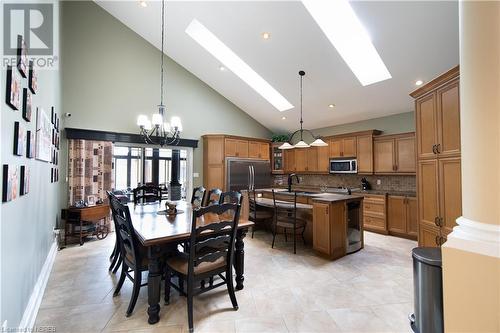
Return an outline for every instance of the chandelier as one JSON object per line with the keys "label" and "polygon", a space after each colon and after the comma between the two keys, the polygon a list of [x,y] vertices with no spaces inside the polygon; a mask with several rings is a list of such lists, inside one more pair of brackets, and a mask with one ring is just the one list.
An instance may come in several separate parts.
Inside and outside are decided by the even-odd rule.
{"label": "chandelier", "polygon": [[165,122],[165,106],[163,102],[164,86],[164,39],[165,17],[165,7],[164,0],[162,0],[161,21],[161,82],[160,103],[158,106],[158,114],[153,114],[150,121],[146,115],[138,115],[137,124],[140,129],[140,134],[148,145],[149,144],[164,146],[165,145],[177,145],[180,141],[180,134],[182,131],[182,127],[181,118],[173,116],[169,122]]}
{"label": "chandelier", "polygon": [[[305,148],[307,148],[311,146],[315,147],[324,146],[328,146],[328,144],[322,140],[320,136],[316,136],[309,130],[303,128],[303,119],[302,115],[303,107],[302,108],[303,100],[303,77],[306,73],[302,70],[298,73],[300,77],[300,129],[288,136],[288,141],[284,143],[277,148],[282,149]],[[303,139],[304,132],[307,132],[314,140],[311,144],[307,144]],[[292,145],[293,137],[298,134],[300,134],[300,140],[294,145]]]}

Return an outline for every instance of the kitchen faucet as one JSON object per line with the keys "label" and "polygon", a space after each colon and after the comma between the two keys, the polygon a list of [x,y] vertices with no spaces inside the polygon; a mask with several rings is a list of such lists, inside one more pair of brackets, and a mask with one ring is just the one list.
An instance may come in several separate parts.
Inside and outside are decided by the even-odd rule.
{"label": "kitchen faucet", "polygon": [[291,192],[291,189],[293,177],[295,177],[297,181],[297,184],[300,183],[300,180],[297,174],[293,173],[288,175],[288,192]]}

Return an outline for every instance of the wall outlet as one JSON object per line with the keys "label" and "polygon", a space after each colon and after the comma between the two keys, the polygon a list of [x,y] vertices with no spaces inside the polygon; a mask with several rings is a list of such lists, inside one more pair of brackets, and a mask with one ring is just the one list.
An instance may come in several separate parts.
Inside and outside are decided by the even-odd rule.
{"label": "wall outlet", "polygon": [[199,173],[195,172],[194,174],[193,172],[193,178],[199,178]]}
{"label": "wall outlet", "polygon": [[381,185],[382,181],[381,183],[381,179],[377,179],[376,183],[378,184],[376,185]]}

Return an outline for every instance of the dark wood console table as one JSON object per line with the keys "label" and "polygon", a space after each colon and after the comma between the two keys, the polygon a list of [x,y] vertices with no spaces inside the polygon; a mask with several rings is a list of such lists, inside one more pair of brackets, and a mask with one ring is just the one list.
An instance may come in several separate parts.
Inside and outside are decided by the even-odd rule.
{"label": "dark wood console table", "polygon": [[104,239],[107,235],[109,231],[109,225],[110,209],[108,204],[101,204],[99,205],[79,208],[75,207],[70,207],[62,212],[62,218],[65,219],[65,246],[67,243],[67,237],[79,238],[80,245],[83,245],[85,236],[95,236],[99,239]]}

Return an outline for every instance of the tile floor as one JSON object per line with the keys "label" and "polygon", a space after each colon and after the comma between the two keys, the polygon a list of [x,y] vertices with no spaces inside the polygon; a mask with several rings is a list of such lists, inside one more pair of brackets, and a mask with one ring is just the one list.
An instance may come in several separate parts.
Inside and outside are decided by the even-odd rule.
{"label": "tile floor", "polygon": [[[197,297],[194,303],[195,332],[384,332],[410,332],[407,316],[412,311],[413,297],[411,256],[410,252],[417,242],[365,232],[365,248],[357,253],[352,254],[333,262],[317,257],[310,248],[299,247],[297,255],[293,255],[290,241],[286,244],[281,238],[274,249],[270,249],[271,235],[264,232],[256,232],[254,239],[246,237],[245,288],[236,294],[239,305],[239,311],[233,311],[226,290],[222,287]],[[133,315],[126,319],[125,314],[131,294],[131,283],[126,281],[119,297],[111,296],[118,277],[108,272],[108,258],[114,244],[114,233],[102,241],[88,241],[83,247],[75,246],[60,251],[57,256],[36,321],[36,326],[55,326],[57,332],[185,332],[187,328],[187,313],[185,299],[172,290],[170,306],[162,306],[160,322],[153,326],[147,324],[147,288],[143,286]]]}

